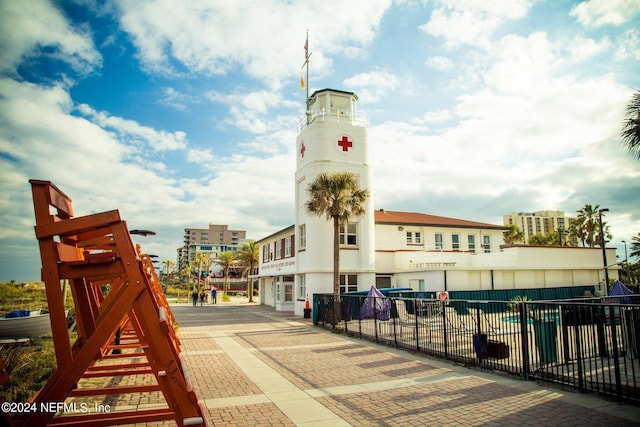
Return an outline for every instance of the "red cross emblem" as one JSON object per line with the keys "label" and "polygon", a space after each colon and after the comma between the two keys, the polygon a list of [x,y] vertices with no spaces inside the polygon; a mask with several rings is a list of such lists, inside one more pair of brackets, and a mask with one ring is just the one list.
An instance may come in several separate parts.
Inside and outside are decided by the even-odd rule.
{"label": "red cross emblem", "polygon": [[304,156],[306,150],[306,148],[303,142],[301,145],[300,151],[301,157],[305,157]]}
{"label": "red cross emblem", "polygon": [[348,140],[348,137],[343,135],[341,140],[338,140],[338,146],[340,146],[341,147],[343,152],[347,152],[349,148],[350,148],[353,146],[353,142]]}

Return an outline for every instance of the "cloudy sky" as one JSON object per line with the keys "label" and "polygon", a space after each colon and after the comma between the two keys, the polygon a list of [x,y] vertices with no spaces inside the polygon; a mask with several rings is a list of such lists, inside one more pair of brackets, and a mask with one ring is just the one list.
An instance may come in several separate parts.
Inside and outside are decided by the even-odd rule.
{"label": "cloudy sky", "polygon": [[357,92],[360,111],[369,114],[375,208],[413,211],[500,224],[502,215],[513,211],[564,210],[571,214],[588,203],[610,208],[607,218],[617,247],[640,231],[640,163],[625,152],[618,136],[625,107],[640,82],[640,0],[433,0],[291,1],[269,0],[204,0],[22,1],[0,0],[0,280],[38,280],[40,265],[28,178],[51,180],[73,199],[76,216],[118,208],[130,227],[155,230],[157,236],[136,239],[146,251],[174,261],[186,227],[206,228],[209,223],[226,224],[258,239],[293,223],[296,125],[303,116],[305,92],[299,86],[307,29],[311,54],[309,89],[333,88]]}

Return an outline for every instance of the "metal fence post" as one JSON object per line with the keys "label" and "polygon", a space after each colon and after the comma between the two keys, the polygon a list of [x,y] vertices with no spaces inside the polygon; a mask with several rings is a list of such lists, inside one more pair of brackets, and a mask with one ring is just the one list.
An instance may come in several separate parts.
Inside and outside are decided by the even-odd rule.
{"label": "metal fence post", "polygon": [[522,359],[523,372],[525,380],[529,380],[530,369],[529,356],[528,324],[528,320],[527,305],[521,302],[519,306],[521,337]]}
{"label": "metal fence post", "polygon": [[[622,397],[621,377],[619,356],[617,339],[616,328],[615,308],[617,308],[613,306],[608,307],[609,311],[609,315],[611,330],[612,344],[613,350],[614,364],[616,387],[616,392],[619,399],[623,398]],[[620,316],[620,322],[622,326],[622,316]],[[619,306],[617,310],[621,313]]]}

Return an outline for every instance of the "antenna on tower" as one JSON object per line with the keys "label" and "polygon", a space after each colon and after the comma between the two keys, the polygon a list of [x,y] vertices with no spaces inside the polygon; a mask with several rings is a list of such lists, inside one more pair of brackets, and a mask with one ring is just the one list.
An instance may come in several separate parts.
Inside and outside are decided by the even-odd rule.
{"label": "antenna on tower", "polygon": [[[309,39],[308,32],[309,34],[308,28],[306,34],[306,39],[304,47],[305,53],[305,60],[301,68],[301,88],[306,90],[306,103],[305,101],[306,109],[307,119],[309,119],[309,59],[311,55],[309,51]],[[302,73],[302,69],[306,68],[306,83]]]}

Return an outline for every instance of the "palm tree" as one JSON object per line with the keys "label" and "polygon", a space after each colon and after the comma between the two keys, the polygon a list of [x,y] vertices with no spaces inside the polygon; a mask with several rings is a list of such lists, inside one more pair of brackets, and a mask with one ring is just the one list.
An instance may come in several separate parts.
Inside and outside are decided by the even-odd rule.
{"label": "palm tree", "polygon": [[524,232],[519,229],[516,225],[509,225],[508,227],[509,229],[503,232],[504,240],[505,244],[511,244],[521,242],[523,242],[524,238]]}
{"label": "palm tree", "polygon": [[[581,241],[583,247],[589,246],[588,247],[593,248],[596,246],[601,246],[600,235],[599,233],[600,227],[599,205],[592,206],[591,204],[586,204],[585,207],[577,211],[578,215],[570,231],[571,235]],[[610,232],[610,227],[603,221],[602,225],[605,236],[605,240],[611,240],[612,236]]]}
{"label": "palm tree", "polygon": [[191,284],[191,279],[193,275],[193,270],[195,266],[194,258],[193,260],[192,258],[185,266],[181,273],[182,277],[186,278],[187,288],[191,290],[195,289],[194,288]]}
{"label": "palm tree", "polygon": [[632,237],[630,247],[631,251],[629,255],[631,257],[640,257],[640,233],[636,234],[638,235]]}
{"label": "palm tree", "polygon": [[599,220],[598,215],[599,205],[592,206],[591,204],[586,204],[583,208],[577,211],[578,215],[576,219],[576,225],[578,233],[578,236],[582,242],[582,246],[588,246],[593,248],[598,241],[599,233]]}
{"label": "palm tree", "polygon": [[217,265],[222,268],[224,277],[223,292],[223,301],[227,301],[228,299],[227,293],[229,285],[229,270],[237,265],[237,257],[235,252],[231,251],[225,251],[227,252],[222,252],[212,261]]}
{"label": "palm tree", "polygon": [[173,261],[169,260],[165,260],[161,262],[164,266],[163,277],[165,281],[165,284],[169,279],[169,275],[173,268],[176,264]]}
{"label": "palm tree", "polygon": [[547,234],[535,234],[529,238],[528,244],[534,246],[554,246],[558,244],[558,240],[557,233],[549,233]]}
{"label": "palm tree", "polygon": [[238,253],[238,257],[239,263],[243,266],[242,275],[247,278],[247,290],[249,302],[253,302],[253,278],[249,279],[249,275],[255,274],[259,263],[259,249],[254,240],[250,240],[250,241],[242,243],[241,247]]}
{"label": "palm tree", "polygon": [[334,319],[336,323],[340,320],[340,286],[339,273],[340,263],[339,232],[341,224],[347,224],[351,218],[359,217],[365,213],[364,205],[369,196],[368,190],[358,187],[357,179],[354,174],[347,172],[328,173],[324,171],[307,188],[309,199],[305,205],[307,212],[319,216],[325,216],[327,220],[333,220],[334,237],[333,248],[334,255],[333,269]]}
{"label": "palm tree", "polygon": [[199,293],[202,291],[201,286],[201,281],[202,273],[203,269],[208,272],[211,264],[211,260],[209,255],[201,252],[196,252],[194,261],[197,266],[197,284]]}
{"label": "palm tree", "polygon": [[633,95],[625,111],[626,115],[620,135],[624,144],[629,152],[639,159],[640,159],[640,91],[636,91]]}

